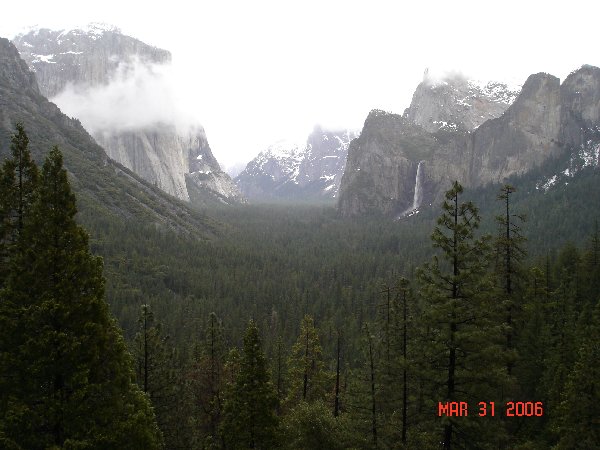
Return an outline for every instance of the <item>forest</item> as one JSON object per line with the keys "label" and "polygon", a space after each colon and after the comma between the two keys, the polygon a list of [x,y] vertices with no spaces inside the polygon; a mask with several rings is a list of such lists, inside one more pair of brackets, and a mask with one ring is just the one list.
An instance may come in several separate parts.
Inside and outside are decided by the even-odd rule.
{"label": "forest", "polygon": [[0,174],[0,447],[10,449],[338,449],[548,449],[597,448],[600,442],[600,239],[597,221],[598,171],[589,169],[568,184],[548,192],[536,192],[535,183],[544,169],[471,192],[456,182],[448,188],[443,202],[401,222],[379,217],[340,219],[332,205],[258,205],[208,209],[198,212],[211,218],[211,231],[203,238],[136,220],[98,215],[85,203],[79,208],[58,148],[51,149],[40,168],[30,157],[26,130],[18,124]]}

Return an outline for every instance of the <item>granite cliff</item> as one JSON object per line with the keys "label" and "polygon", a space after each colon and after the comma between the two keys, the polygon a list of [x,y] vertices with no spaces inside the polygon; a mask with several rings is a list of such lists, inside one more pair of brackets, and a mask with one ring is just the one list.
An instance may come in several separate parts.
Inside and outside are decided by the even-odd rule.
{"label": "granite cliff", "polygon": [[511,88],[504,83],[496,82],[483,83],[470,80],[459,74],[450,75],[440,80],[432,79],[426,71],[422,82],[417,86],[410,106],[404,111],[404,117],[409,121],[422,127],[429,132],[434,132],[441,129],[471,131],[487,120],[500,116],[514,100],[518,94],[517,88]]}
{"label": "granite cliff", "polygon": [[[95,139],[106,151],[109,156],[164,191],[184,201],[191,201],[202,205],[213,202],[235,203],[243,200],[239,191],[230,178],[220,167],[209,147],[205,131],[199,123],[183,128],[167,121],[157,121],[125,127],[117,127],[110,121],[105,123],[96,117],[83,122]],[[152,74],[153,66],[170,64],[171,56],[168,51],[156,48],[123,34],[116,28],[99,24],[91,24],[83,29],[62,30],[36,29],[16,37],[14,43],[37,78],[41,93],[55,102],[61,107],[65,106],[64,93],[70,90],[83,95],[91,89],[109,85],[118,77],[125,79],[140,66]],[[204,172],[211,174],[207,177],[194,176],[193,164],[199,157],[204,159]]]}
{"label": "granite cliff", "polygon": [[105,152],[86,131],[77,120],[65,116],[55,104],[51,103],[41,94],[35,77],[15,47],[8,39],[0,38],[0,160],[10,154],[10,137],[14,132],[15,123],[22,122],[30,140],[29,144],[33,157],[40,164],[52,146],[58,145],[62,151],[70,182],[77,195],[79,214],[100,222],[119,219],[173,229],[183,233],[203,238],[214,232],[213,226],[207,219],[184,203],[176,200],[147,182],[125,167],[108,157]]}
{"label": "granite cliff", "polygon": [[[488,106],[473,114],[473,108],[465,114],[460,102],[454,102],[454,107],[449,107],[447,84],[440,91],[438,86],[428,87],[432,92],[417,94],[427,87],[422,85],[417,89],[411,105],[402,116],[380,111],[372,111],[367,118],[360,136],[350,144],[347,163],[341,185],[338,205],[341,215],[385,214],[399,218],[413,213],[421,205],[440,201],[443,193],[454,179],[469,187],[480,186],[490,182],[499,182],[511,175],[525,172],[562,152],[575,150],[595,139],[600,125],[600,68],[584,66],[569,75],[561,85],[558,78],[542,73],[531,75],[526,81],[517,97],[512,101],[510,91],[500,95],[502,102],[488,102]],[[417,183],[420,187],[420,202],[415,203]],[[440,121],[448,122],[449,118],[455,126],[438,126]],[[474,115],[482,119],[479,124]]]}

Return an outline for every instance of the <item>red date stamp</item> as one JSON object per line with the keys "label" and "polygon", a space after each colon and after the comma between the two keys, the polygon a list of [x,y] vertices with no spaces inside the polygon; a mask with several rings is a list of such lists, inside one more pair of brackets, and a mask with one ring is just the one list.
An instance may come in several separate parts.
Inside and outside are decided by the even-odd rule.
{"label": "red date stamp", "polygon": [[[541,417],[544,413],[543,402],[531,402],[509,401],[503,404],[503,409],[499,412],[507,417]],[[469,415],[469,406],[467,402],[438,402],[438,416],[461,417]],[[479,417],[490,416],[492,417],[496,415],[496,407],[495,402],[477,402],[478,409],[477,414]]]}

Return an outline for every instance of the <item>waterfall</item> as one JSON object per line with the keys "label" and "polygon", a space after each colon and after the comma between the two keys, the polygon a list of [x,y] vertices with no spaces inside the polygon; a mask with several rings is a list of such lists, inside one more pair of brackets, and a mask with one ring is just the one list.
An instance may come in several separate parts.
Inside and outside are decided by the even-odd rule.
{"label": "waterfall", "polygon": [[422,184],[422,166],[424,161],[420,161],[418,164],[416,175],[412,209],[415,210],[419,208],[421,204],[423,199]]}
{"label": "waterfall", "polygon": [[418,208],[420,207],[423,200],[423,177],[422,168],[424,161],[419,161],[417,168],[415,180],[415,185],[413,197],[413,201],[412,206],[400,214],[396,219],[400,219],[404,217],[408,217],[414,214],[418,213]]}

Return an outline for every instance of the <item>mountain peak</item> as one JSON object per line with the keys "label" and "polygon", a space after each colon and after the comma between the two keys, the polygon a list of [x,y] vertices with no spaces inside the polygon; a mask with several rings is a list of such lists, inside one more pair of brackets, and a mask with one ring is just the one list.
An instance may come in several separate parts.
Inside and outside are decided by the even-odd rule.
{"label": "mountain peak", "polygon": [[107,33],[123,34],[120,28],[113,25],[102,22],[91,22],[83,25],[80,24],[64,28],[57,29],[53,29],[37,25],[35,25],[23,28],[22,31],[15,36],[15,41],[27,36],[31,37],[35,37],[41,34],[44,35],[51,35],[58,39],[68,34],[81,35],[85,35],[97,38]]}
{"label": "mountain peak", "polygon": [[[79,118],[104,148],[109,156],[171,195],[185,201],[191,200],[198,204],[237,202],[241,197],[231,179],[221,169],[211,152],[204,130],[200,124],[194,123],[179,127],[173,114],[165,113],[170,107],[169,98],[162,97],[158,106],[153,102],[156,87],[161,85],[162,79],[142,76],[155,65],[168,63],[172,60],[169,52],[149,45],[132,37],[123,35],[117,27],[101,23],[92,23],[85,26],[59,30],[37,28],[16,37],[14,42],[22,57],[35,73],[42,94],[56,102],[65,112],[77,104],[71,114]],[[127,110],[127,105],[136,105],[138,109]]]}
{"label": "mountain peak", "polygon": [[422,81],[416,89],[410,106],[405,110],[404,115],[406,119],[430,132],[441,130],[456,130],[471,131],[487,120],[498,117],[513,103],[518,94],[519,89],[502,82],[470,79],[460,73],[451,73],[438,77],[432,75],[426,70]]}
{"label": "mountain peak", "polygon": [[260,201],[287,200],[299,201],[332,199],[336,197],[345,165],[348,145],[357,134],[347,130],[330,131],[317,126],[302,143],[291,140],[280,140],[271,145],[250,162],[235,180],[243,194],[251,200]]}

